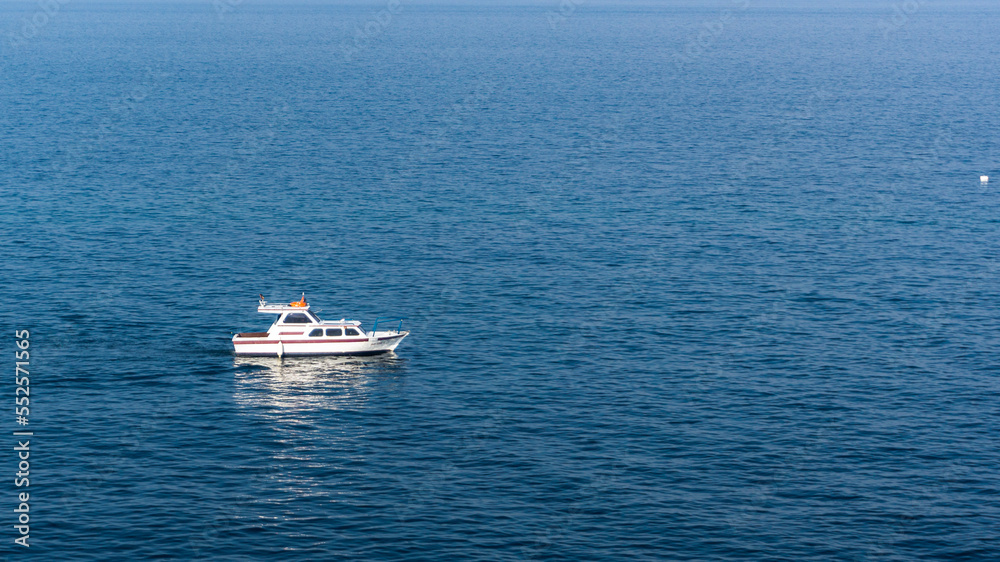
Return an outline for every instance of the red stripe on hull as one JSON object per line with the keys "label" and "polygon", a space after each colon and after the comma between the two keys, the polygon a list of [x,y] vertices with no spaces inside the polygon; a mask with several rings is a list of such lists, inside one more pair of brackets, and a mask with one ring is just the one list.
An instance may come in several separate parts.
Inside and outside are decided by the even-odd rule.
{"label": "red stripe on hull", "polygon": [[366,338],[364,339],[336,340],[310,339],[311,340],[271,340],[241,341],[237,340],[232,343],[238,345],[248,345],[275,344],[279,343],[288,344],[317,343],[348,343],[365,342],[370,341]]}

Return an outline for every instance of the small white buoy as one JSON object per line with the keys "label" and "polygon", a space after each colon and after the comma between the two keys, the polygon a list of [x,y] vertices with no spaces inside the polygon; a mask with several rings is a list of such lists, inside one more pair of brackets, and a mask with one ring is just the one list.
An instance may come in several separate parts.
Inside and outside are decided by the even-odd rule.
{"label": "small white buoy", "polygon": [[984,183],[988,183],[989,179],[989,177],[985,175],[982,175],[980,178],[981,182]]}

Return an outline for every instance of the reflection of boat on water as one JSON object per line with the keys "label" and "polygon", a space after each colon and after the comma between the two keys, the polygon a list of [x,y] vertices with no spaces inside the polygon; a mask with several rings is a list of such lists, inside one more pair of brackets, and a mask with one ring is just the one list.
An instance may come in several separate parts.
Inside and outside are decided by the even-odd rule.
{"label": "reflection of boat on water", "polygon": [[297,410],[317,408],[332,409],[350,409],[360,407],[367,402],[370,394],[397,387],[398,374],[405,361],[392,353],[371,357],[349,357],[335,356],[301,357],[282,359],[275,357],[235,357],[233,361],[236,372],[236,401],[246,405],[266,405],[280,408],[287,413]]}
{"label": "reflection of boat on water", "polygon": [[[282,497],[294,500],[325,502],[334,506],[343,500],[344,487],[330,485],[333,480],[340,481],[356,467],[367,465],[377,429],[364,419],[380,418],[380,414],[395,408],[405,400],[403,393],[407,360],[391,353],[370,357],[297,357],[281,359],[274,357],[232,357],[232,402],[238,428],[249,428],[246,434],[240,433],[248,442],[223,456],[236,466],[266,467],[258,485],[269,491],[280,490]],[[260,523],[251,518],[247,524],[251,526]]]}
{"label": "reflection of boat on water", "polygon": [[283,360],[276,357],[234,357],[234,366],[238,372],[247,372],[258,371],[267,372],[276,377],[292,380],[311,380],[321,377],[335,377],[343,375],[359,375],[369,372],[391,370],[400,365],[401,361],[393,352],[372,357],[334,356],[297,357]]}
{"label": "reflection of boat on water", "polygon": [[323,321],[311,311],[303,293],[302,300],[287,304],[268,304],[261,295],[258,312],[278,315],[267,332],[252,332],[238,333],[232,338],[235,354],[239,356],[274,356],[280,358],[286,356],[354,356],[383,354],[393,351],[410,332],[401,330],[403,318],[392,318],[392,322],[399,321],[395,327],[378,331],[378,324],[391,319],[379,318],[371,330],[366,332],[359,321],[344,319],[337,321]]}

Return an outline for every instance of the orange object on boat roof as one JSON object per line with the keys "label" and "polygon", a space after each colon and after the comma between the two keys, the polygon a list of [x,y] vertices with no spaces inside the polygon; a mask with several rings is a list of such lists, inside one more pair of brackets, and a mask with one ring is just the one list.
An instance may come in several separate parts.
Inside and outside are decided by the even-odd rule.
{"label": "orange object on boat roof", "polygon": [[304,292],[300,301],[294,302],[289,303],[289,306],[296,307],[303,307],[307,306],[307,303],[304,294]]}

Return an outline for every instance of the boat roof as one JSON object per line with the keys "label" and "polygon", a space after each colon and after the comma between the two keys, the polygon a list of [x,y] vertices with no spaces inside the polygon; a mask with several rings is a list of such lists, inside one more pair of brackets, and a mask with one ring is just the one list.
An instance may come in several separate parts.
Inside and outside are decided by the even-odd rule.
{"label": "boat roof", "polygon": [[258,312],[265,313],[280,313],[292,311],[302,311],[309,310],[310,307],[305,298],[305,294],[303,293],[300,301],[297,301],[286,304],[268,304],[263,295],[259,295],[260,297],[259,301]]}
{"label": "boat roof", "polygon": [[261,304],[258,308],[258,312],[265,313],[299,312],[311,309],[311,306],[307,304],[303,306],[298,303],[293,304]]}
{"label": "boat roof", "polygon": [[[262,313],[277,314],[282,314],[286,312],[301,312],[310,310],[310,305],[306,302],[304,293],[300,301],[284,304],[268,304],[261,295],[258,308],[258,312]],[[322,320],[314,314],[309,315],[319,321],[310,323],[308,325],[356,326],[360,326],[362,322],[355,320],[343,318],[338,321]]]}

